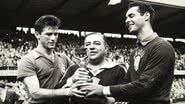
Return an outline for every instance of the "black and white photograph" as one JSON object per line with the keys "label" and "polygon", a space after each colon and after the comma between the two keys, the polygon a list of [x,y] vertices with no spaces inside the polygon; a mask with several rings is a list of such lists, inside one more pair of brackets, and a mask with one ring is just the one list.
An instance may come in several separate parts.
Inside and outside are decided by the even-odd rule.
{"label": "black and white photograph", "polygon": [[0,104],[185,104],[185,0],[0,0],[0,91]]}

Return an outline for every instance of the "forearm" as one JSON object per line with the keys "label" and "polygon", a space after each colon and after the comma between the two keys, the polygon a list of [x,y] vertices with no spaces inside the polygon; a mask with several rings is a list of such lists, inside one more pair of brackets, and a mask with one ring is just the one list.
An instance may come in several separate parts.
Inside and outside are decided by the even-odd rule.
{"label": "forearm", "polygon": [[108,96],[112,96],[119,99],[119,97],[121,97],[123,101],[124,99],[127,100],[124,98],[132,98],[136,96],[144,96],[148,94],[156,88],[156,87],[153,86],[158,85],[159,82],[157,81],[161,78],[156,76],[158,78],[150,77],[149,75],[147,76],[146,76],[135,81],[131,82],[127,84],[123,84],[115,85],[108,87],[103,87],[103,94]]}
{"label": "forearm", "polygon": [[26,77],[24,78],[24,82],[26,86],[26,88],[27,88],[29,92],[32,97],[32,98],[36,99],[49,98],[50,98],[58,96],[68,96],[69,94],[70,88],[67,89],[63,88],[56,89],[42,88],[40,87],[39,82],[37,76],[29,76],[31,77]]}
{"label": "forearm", "polygon": [[45,89],[41,88],[33,92],[30,92],[32,97],[36,99],[49,98],[57,97],[61,97],[70,96],[70,88],[60,89]]}

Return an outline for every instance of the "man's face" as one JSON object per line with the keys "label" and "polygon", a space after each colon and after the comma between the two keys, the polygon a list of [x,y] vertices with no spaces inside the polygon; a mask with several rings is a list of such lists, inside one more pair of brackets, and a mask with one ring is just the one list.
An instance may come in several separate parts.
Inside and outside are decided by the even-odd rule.
{"label": "man's face", "polygon": [[54,49],[56,45],[58,38],[58,28],[54,27],[46,26],[48,27],[43,28],[42,32],[37,36],[38,40],[43,47],[47,49]]}
{"label": "man's face", "polygon": [[98,34],[94,34],[87,36],[85,39],[84,45],[87,50],[87,54],[89,58],[89,60],[96,60],[100,59],[100,60],[105,57],[106,49],[105,43],[102,35]]}
{"label": "man's face", "polygon": [[136,33],[140,31],[143,26],[145,22],[145,18],[143,14],[143,17],[138,11],[139,7],[137,6],[133,7],[132,7],[127,11],[126,15],[126,19],[125,22],[128,29],[130,33],[135,32],[136,32]]}

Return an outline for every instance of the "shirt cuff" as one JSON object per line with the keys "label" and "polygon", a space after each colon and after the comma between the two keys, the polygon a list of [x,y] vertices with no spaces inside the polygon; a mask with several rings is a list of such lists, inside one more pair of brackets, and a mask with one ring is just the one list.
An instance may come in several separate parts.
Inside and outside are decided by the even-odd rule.
{"label": "shirt cuff", "polygon": [[103,87],[103,95],[107,96],[111,95],[110,88],[110,86],[105,86],[107,87]]}
{"label": "shirt cuff", "polygon": [[72,78],[73,77],[71,77],[67,79],[66,84],[62,87],[64,88],[72,86],[73,83]]}

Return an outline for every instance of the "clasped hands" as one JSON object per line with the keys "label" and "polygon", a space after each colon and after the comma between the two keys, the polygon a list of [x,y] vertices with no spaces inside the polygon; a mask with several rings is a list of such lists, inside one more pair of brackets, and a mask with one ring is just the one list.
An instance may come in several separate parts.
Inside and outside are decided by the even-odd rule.
{"label": "clasped hands", "polygon": [[71,78],[70,79],[72,83],[70,87],[69,94],[71,96],[77,97],[80,98],[84,98],[95,97],[96,95],[96,101],[97,101],[102,104],[113,104],[115,101],[116,100],[112,97],[110,97],[104,96],[103,91],[103,86],[97,83],[94,83],[92,79],[89,75],[89,71],[84,68],[78,68]]}
{"label": "clasped hands", "polygon": [[103,86],[98,84],[93,83],[93,82],[90,76],[89,75],[89,71],[87,69],[83,68],[78,68],[70,79],[71,81],[72,79],[72,85],[69,87],[71,88],[70,95],[73,96],[82,98],[83,97],[89,97],[95,95],[101,95],[99,96],[103,95]]}

